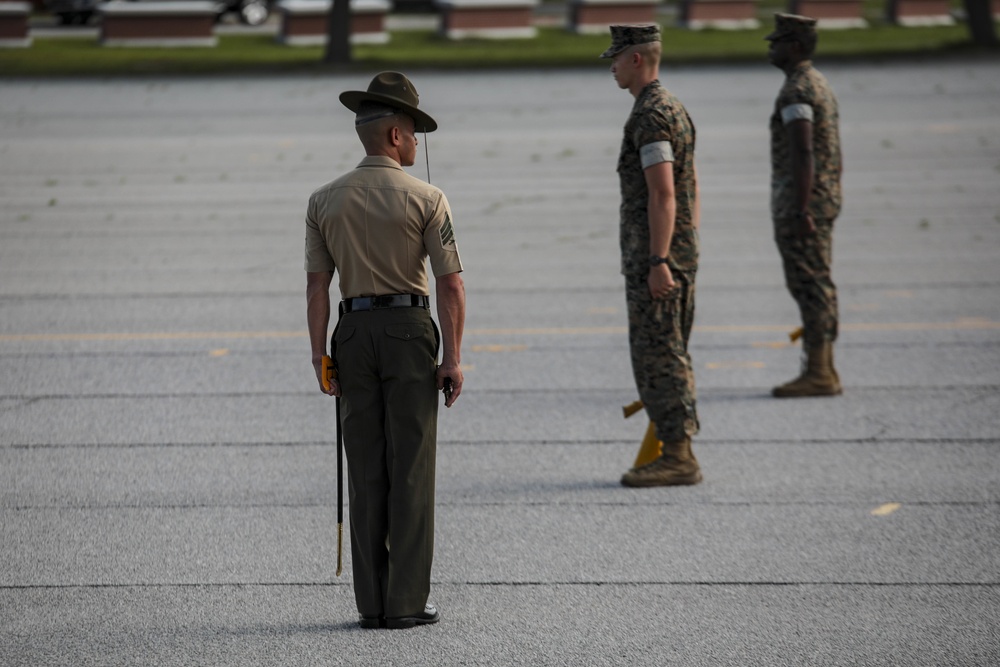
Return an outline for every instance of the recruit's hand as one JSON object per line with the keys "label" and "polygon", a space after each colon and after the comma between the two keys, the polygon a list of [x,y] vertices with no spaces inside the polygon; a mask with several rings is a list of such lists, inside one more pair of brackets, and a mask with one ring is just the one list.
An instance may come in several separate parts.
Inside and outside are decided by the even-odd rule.
{"label": "recruit's hand", "polygon": [[461,369],[457,364],[453,365],[446,365],[442,364],[436,371],[436,385],[438,390],[445,391],[446,381],[450,381],[451,390],[450,395],[446,392],[446,397],[445,406],[450,408],[456,401],[461,393],[464,379]]}
{"label": "recruit's hand", "polygon": [[677,287],[670,270],[666,264],[659,264],[650,268],[648,276],[648,281],[651,297],[655,300],[660,300],[668,298]]}
{"label": "recruit's hand", "polygon": [[322,359],[313,361],[314,368],[319,386],[321,392],[330,396],[341,397],[342,394],[338,379],[332,379],[330,382],[330,389],[328,390],[323,387]]}

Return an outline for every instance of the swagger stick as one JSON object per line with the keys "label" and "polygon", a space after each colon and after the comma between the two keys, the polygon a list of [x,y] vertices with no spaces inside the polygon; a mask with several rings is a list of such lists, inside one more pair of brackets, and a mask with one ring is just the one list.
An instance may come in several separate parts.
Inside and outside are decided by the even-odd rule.
{"label": "swagger stick", "polygon": [[[335,408],[337,452],[337,466],[338,532],[338,551],[336,576],[340,576],[342,572],[342,548],[343,526],[343,494],[342,490],[343,482],[342,460],[343,456],[343,442],[341,426],[341,400],[338,395],[335,399]],[[330,391],[332,381],[338,378],[337,368],[335,368],[332,356],[323,355],[322,360],[322,369],[321,374],[323,387],[326,391]],[[331,338],[331,348],[335,347],[334,342]]]}
{"label": "swagger stick", "polygon": [[343,450],[343,441],[341,425],[341,400],[339,396],[335,398],[337,454],[337,497],[338,507],[337,511],[338,531],[338,546],[336,576],[340,576],[342,572],[342,558],[343,552],[342,548],[343,538],[343,472],[342,468]]}

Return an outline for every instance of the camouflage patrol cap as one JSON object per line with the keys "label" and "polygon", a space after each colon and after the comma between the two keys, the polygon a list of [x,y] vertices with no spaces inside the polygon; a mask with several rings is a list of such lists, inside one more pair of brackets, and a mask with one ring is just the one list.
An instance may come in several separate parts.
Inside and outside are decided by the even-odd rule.
{"label": "camouflage patrol cap", "polygon": [[808,37],[815,37],[817,20],[806,16],[781,13],[775,13],[775,30],[766,36],[765,40],[771,41],[790,36],[799,38]]}
{"label": "camouflage patrol cap", "polygon": [[629,47],[647,43],[657,42],[661,41],[660,28],[658,24],[635,24],[633,25],[611,25],[610,30],[612,38],[612,44],[606,51],[601,54],[600,58],[611,58]]}

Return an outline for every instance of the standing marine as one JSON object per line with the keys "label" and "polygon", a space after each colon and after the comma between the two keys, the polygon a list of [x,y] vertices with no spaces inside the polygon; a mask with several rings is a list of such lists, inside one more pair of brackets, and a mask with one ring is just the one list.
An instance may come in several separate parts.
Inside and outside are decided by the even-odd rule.
{"label": "standing marine", "polygon": [[[310,197],[306,216],[305,267],[307,274],[307,312],[313,361],[320,390],[341,399],[343,432],[348,468],[353,581],[360,625],[365,628],[406,628],[437,623],[441,614],[428,600],[434,543],[434,506],[438,390],[444,390],[448,408],[460,397],[463,381],[460,359],[465,309],[465,293],[450,206],[442,190],[407,174],[402,168],[414,164],[418,132],[434,132],[438,123],[418,107],[420,97],[409,79],[398,72],[383,72],[374,77],[366,91],[345,91],[339,100],[355,114],[354,126],[367,155],[353,170],[317,189]],[[331,345],[338,375],[325,387],[322,366],[330,315],[330,290],[334,271],[339,275],[340,316]],[[431,316],[427,261],[434,275],[439,332]],[[439,347],[443,347],[441,363],[437,364]]]}
{"label": "standing marine", "polygon": [[621,194],[620,217],[621,270],[625,278],[631,360],[638,393],[663,448],[657,459],[626,471],[620,482],[625,486],[640,487],[696,484],[702,480],[701,470],[692,450],[691,439],[699,430],[693,369],[687,347],[694,319],[695,277],[699,254],[699,208],[695,153],[695,128],[683,104],[659,82],[659,67],[662,50],[659,25],[611,25],[612,44],[600,57],[612,59],[611,71],[618,86],[634,95],[634,105],[625,125],[618,166]]}
{"label": "standing marine", "polygon": [[831,275],[833,224],[841,209],[841,179],[842,167],[837,99],[826,79],[813,65],[811,60],[817,43],[816,19],[780,13],[775,15],[775,30],[765,38],[770,42],[769,61],[786,73],[786,79],[778,95],[770,122],[772,174],[771,181],[771,207],[775,238],[782,259],[787,287],[800,310],[805,358],[801,376],[772,390],[775,397],[837,396],[842,390],[833,359],[833,345],[838,335],[838,314],[837,291]]}

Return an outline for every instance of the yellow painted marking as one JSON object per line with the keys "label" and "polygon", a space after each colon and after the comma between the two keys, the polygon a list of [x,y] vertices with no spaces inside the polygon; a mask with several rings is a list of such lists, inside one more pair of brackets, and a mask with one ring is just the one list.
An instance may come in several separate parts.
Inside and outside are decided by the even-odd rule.
{"label": "yellow painted marking", "polygon": [[219,357],[227,355],[230,351],[226,348],[220,348],[218,349],[214,349],[209,352],[210,356],[215,357]]}
{"label": "yellow painted marking", "polygon": [[476,369],[474,364],[460,364],[460,368],[464,374],[465,373],[471,371],[475,371]]}
{"label": "yellow painted marking", "polygon": [[733,361],[729,362],[712,362],[706,363],[706,368],[714,370],[748,368],[757,369],[766,367],[763,362],[751,361]]}
{"label": "yellow painted marking", "polygon": [[870,513],[874,516],[887,516],[895,512],[901,508],[901,504],[893,502],[884,504],[874,509]]}
{"label": "yellow painted marking", "polygon": [[952,330],[995,329],[1000,329],[1000,323],[982,318],[965,318],[949,323],[859,323],[840,326],[841,330],[860,331],[919,331]]}
{"label": "yellow painted marking", "polygon": [[518,328],[496,329],[473,329],[465,332],[474,335],[587,335],[618,334],[627,333],[627,327],[572,327],[568,328]]}
{"label": "yellow painted marking", "polygon": [[958,125],[951,123],[935,123],[927,126],[927,130],[932,133],[941,134],[951,134],[959,131]]}
{"label": "yellow painted marking", "polygon": [[793,343],[785,341],[780,341],[766,342],[759,341],[751,343],[751,347],[758,348],[784,349],[785,348],[794,347]]}
{"label": "yellow painted marking", "polygon": [[[297,331],[163,332],[139,333],[118,332],[114,333],[45,333],[0,335],[0,343],[21,342],[147,341],[158,340],[253,339],[308,338],[308,331]],[[1000,322],[984,318],[962,318],[953,322],[901,323],[864,323],[844,324],[840,326],[841,331],[925,331],[950,330],[987,330],[1000,329]],[[622,335],[627,333],[627,327],[553,327],[542,328],[472,329],[466,330],[466,335],[498,336],[567,335]],[[789,324],[777,325],[720,325],[694,326],[695,331],[714,333],[786,333],[791,328]]]}
{"label": "yellow painted marking", "polygon": [[588,314],[614,314],[618,312],[618,309],[614,307],[593,307],[588,309]]}
{"label": "yellow painted marking", "polygon": [[888,290],[884,292],[885,296],[889,297],[898,298],[911,298],[914,296],[914,292],[911,290]]}
{"label": "yellow painted marking", "polygon": [[146,333],[94,333],[72,334],[39,334],[5,335],[0,336],[0,342],[36,342],[97,341],[129,341],[174,340],[227,339],[288,338],[308,337],[308,333],[304,331],[263,331],[259,332],[168,332]]}
{"label": "yellow painted marking", "polygon": [[523,344],[513,345],[504,345],[494,344],[492,345],[474,345],[470,347],[473,352],[492,352],[496,353],[503,352],[525,351],[529,346]]}

